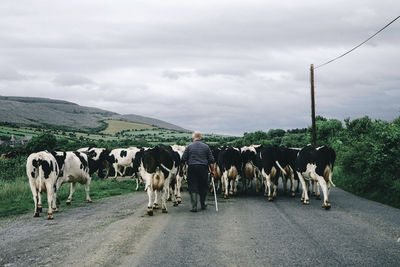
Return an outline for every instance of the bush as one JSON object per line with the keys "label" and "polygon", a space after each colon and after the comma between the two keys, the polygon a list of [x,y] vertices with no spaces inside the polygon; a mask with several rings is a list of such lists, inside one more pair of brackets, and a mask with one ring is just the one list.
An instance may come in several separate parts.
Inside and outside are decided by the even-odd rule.
{"label": "bush", "polygon": [[380,121],[372,121],[367,117],[351,121],[345,121],[348,128],[342,147],[342,151],[338,151],[338,163],[342,168],[343,171],[337,181],[339,186],[349,191],[364,197],[395,206],[400,208],[400,201],[399,197],[400,193],[400,127],[392,123]]}
{"label": "bush", "polygon": [[26,177],[26,157],[22,156],[14,158],[12,158],[5,160],[0,160],[0,180],[14,180],[18,177],[22,177],[22,176]]}

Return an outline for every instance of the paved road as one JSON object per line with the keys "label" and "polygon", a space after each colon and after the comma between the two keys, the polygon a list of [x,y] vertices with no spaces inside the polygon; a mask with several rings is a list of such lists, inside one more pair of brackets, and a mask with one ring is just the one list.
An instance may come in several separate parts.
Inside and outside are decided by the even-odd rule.
{"label": "paved road", "polygon": [[[261,196],[252,195],[240,196],[226,200],[219,198],[219,210],[218,214],[211,204],[207,210],[196,213],[189,212],[189,198],[186,192],[183,196],[183,204],[176,208],[171,206],[167,215],[157,210],[152,218],[147,216],[145,210],[147,196],[142,192],[100,200],[95,203],[71,209],[65,209],[55,215],[55,220],[49,222],[45,217],[35,218],[28,214],[0,221],[0,266],[94,266],[112,266],[116,265],[129,266],[186,266],[190,265],[203,266],[337,266],[400,266],[400,210],[356,197],[335,187],[331,192],[332,209],[328,211],[321,208],[322,201],[312,199],[309,206],[302,205],[299,200],[284,196],[280,196],[277,201],[269,202]],[[209,203],[213,202],[213,197],[209,196]]]}

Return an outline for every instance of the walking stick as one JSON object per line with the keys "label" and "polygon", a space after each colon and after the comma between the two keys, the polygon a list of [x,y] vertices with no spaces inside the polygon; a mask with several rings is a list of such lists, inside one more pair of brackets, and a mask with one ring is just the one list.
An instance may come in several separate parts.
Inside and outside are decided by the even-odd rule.
{"label": "walking stick", "polygon": [[216,211],[218,212],[218,206],[216,192],[214,180],[214,177],[212,177],[212,183],[214,191],[213,189],[214,192],[215,202]]}

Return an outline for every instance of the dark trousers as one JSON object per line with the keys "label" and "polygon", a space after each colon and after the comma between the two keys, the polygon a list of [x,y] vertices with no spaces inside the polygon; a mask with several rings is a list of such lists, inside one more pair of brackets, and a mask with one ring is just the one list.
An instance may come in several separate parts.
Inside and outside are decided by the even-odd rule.
{"label": "dark trousers", "polygon": [[208,189],[208,166],[204,165],[189,165],[188,168],[188,187],[189,193],[199,193],[200,197],[205,196],[206,196]]}

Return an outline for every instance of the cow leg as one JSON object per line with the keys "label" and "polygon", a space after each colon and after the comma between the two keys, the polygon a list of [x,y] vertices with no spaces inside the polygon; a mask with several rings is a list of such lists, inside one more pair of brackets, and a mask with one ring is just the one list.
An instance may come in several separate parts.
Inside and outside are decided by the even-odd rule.
{"label": "cow leg", "polygon": [[112,165],[114,170],[114,177],[111,178],[116,179],[118,174],[118,164],[117,163],[113,163]]}
{"label": "cow leg", "polygon": [[121,175],[121,176],[125,176],[125,175],[127,168],[128,167],[123,166],[123,171]]}
{"label": "cow leg", "polygon": [[267,196],[268,194],[268,200],[271,201],[273,200],[273,198],[271,194],[271,175],[267,175],[263,169],[263,175],[265,179],[264,181],[265,185],[265,191],[264,196]]}
{"label": "cow leg", "polygon": [[53,199],[53,188],[50,182],[45,182],[45,184],[47,192],[48,210],[48,219],[51,220],[53,219],[53,211],[52,207]]}
{"label": "cow leg", "polygon": [[34,202],[34,217],[39,217],[38,202],[38,193],[36,189],[36,185],[34,180],[30,178],[29,180],[33,198]]}
{"label": "cow leg", "polygon": [[265,188],[264,192],[264,196],[265,198],[268,194],[267,179],[267,175],[263,169],[262,171],[262,184],[264,184],[264,188]]}
{"label": "cow leg", "polygon": [[164,186],[163,192],[159,192],[161,193],[162,209],[162,213],[166,213],[168,212],[167,209],[167,198],[168,194],[169,194],[167,189]]}
{"label": "cow leg", "polygon": [[256,179],[255,183],[256,181],[256,192],[257,194],[260,190],[260,181],[259,177],[254,178]]}
{"label": "cow leg", "polygon": [[73,183],[75,182],[71,183],[70,190],[70,194],[66,202],[67,205],[70,205],[71,204],[72,196],[75,190],[75,183]]}
{"label": "cow leg", "polygon": [[90,189],[91,178],[89,176],[85,185],[86,196],[86,200],[88,203],[92,203],[93,202],[90,197],[89,193]]}
{"label": "cow leg", "polygon": [[324,203],[322,204],[322,208],[325,208],[327,210],[331,208],[330,201],[329,203],[328,196],[328,189],[327,184],[323,177],[318,175],[317,177],[319,185],[321,186],[324,197]]}
{"label": "cow leg", "polygon": [[38,212],[42,212],[42,194],[41,189],[42,185],[40,184],[39,186],[39,190],[37,192],[37,208]]}
{"label": "cow leg", "polygon": [[[168,188],[167,188],[163,190],[166,190],[167,194],[166,192],[167,200],[167,201],[171,201],[172,200],[171,193],[171,189],[169,185]],[[163,187],[165,188],[165,186]]]}
{"label": "cow leg", "polygon": [[277,189],[278,181],[278,177],[274,178],[277,180],[273,183],[273,190],[274,188],[273,192],[273,196],[272,196],[274,200],[276,198],[277,194]]}
{"label": "cow leg", "polygon": [[159,192],[158,190],[154,190],[154,196],[155,194],[154,198],[153,209],[158,209],[159,205],[158,202],[159,196]]}
{"label": "cow leg", "polygon": [[271,181],[271,174],[269,175],[267,175],[267,179],[268,193],[268,199],[269,201],[273,201],[274,197],[273,196],[272,189],[272,185],[273,183]]}
{"label": "cow leg", "polygon": [[284,192],[286,195],[287,189],[287,183],[288,179],[287,176],[282,173],[282,179]]}
{"label": "cow leg", "polygon": [[229,183],[227,175],[227,171],[225,171],[223,175],[224,185],[224,198],[228,198],[228,194],[229,190],[228,192]]}
{"label": "cow leg", "polygon": [[290,168],[290,172],[291,186],[291,196],[294,197],[295,197],[294,181],[294,173],[292,168]]}
{"label": "cow leg", "polygon": [[57,195],[55,186],[52,188],[54,189],[53,194],[53,199],[52,204],[53,212],[58,212],[57,203]]}
{"label": "cow leg", "polygon": [[318,181],[315,181],[316,191],[316,198],[317,200],[321,200],[320,188],[319,183]]}
{"label": "cow leg", "polygon": [[169,195],[170,181],[170,177],[168,177],[165,181],[163,191],[161,193],[162,209],[162,213],[168,213],[167,208],[166,201],[167,203],[167,198]]}
{"label": "cow leg", "polygon": [[177,175],[177,184],[175,190],[176,190],[177,202],[180,204],[182,201],[181,195],[181,191],[182,181],[183,177],[179,175],[178,177]]}
{"label": "cow leg", "polygon": [[316,196],[316,192],[315,187],[316,183],[313,179],[312,182],[312,191],[311,195],[314,196]]}
{"label": "cow leg", "polygon": [[171,178],[167,179],[166,182],[167,183],[171,186],[168,187],[170,188],[172,203],[173,201],[173,206],[178,206],[177,198],[176,197],[174,192],[176,187],[176,181],[177,177],[175,177],[175,184],[171,183]]}
{"label": "cow leg", "polygon": [[229,195],[233,195],[234,187],[234,180],[233,179],[229,179],[229,178],[227,179],[231,182],[230,183]]}
{"label": "cow leg", "polygon": [[147,187],[146,186],[146,190],[148,195],[148,200],[147,213],[149,216],[153,216],[153,195],[152,197],[153,193],[153,190],[151,186]]}
{"label": "cow leg", "polygon": [[309,204],[308,189],[308,188],[304,179],[300,172],[297,172],[299,179],[302,185],[303,190],[302,195],[301,202],[302,200],[305,205]]}
{"label": "cow leg", "polygon": [[139,187],[139,177],[136,177],[136,189],[134,190],[138,191]]}

